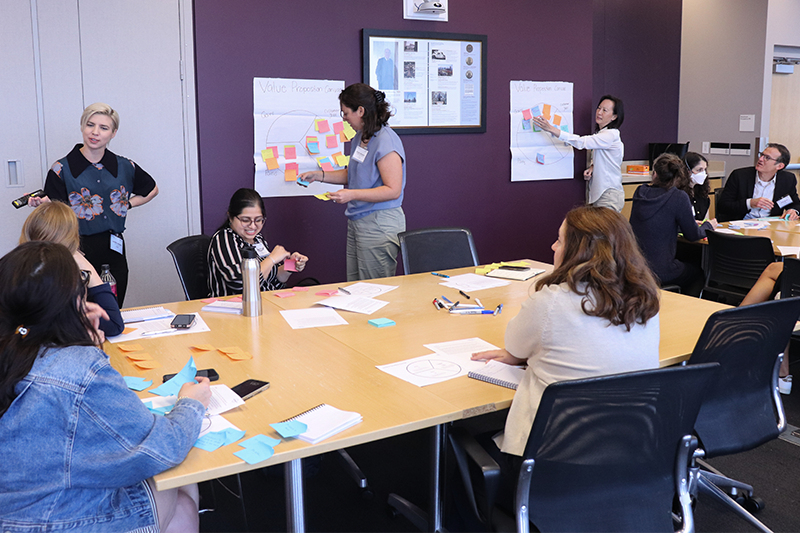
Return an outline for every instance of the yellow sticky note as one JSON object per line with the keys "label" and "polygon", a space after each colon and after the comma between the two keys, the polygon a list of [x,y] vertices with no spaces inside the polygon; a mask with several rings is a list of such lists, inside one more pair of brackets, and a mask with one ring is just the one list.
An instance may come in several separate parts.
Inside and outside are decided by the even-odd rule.
{"label": "yellow sticky note", "polygon": [[279,165],[276,158],[270,158],[265,161],[268,170],[274,170],[280,167],[279,166]]}
{"label": "yellow sticky note", "polygon": [[314,195],[316,198],[325,201],[329,201],[330,199],[329,192],[326,192],[326,193]]}
{"label": "yellow sticky note", "polygon": [[269,159],[273,159],[277,158],[277,154],[275,149],[273,147],[269,147],[261,151],[262,158],[265,162]]}
{"label": "yellow sticky note", "polygon": [[118,347],[121,351],[126,352],[140,351],[143,349],[141,345],[137,344],[119,344]]}
{"label": "yellow sticky note", "polygon": [[352,139],[355,136],[356,132],[351,126],[349,123],[345,122],[343,132],[348,140]]}
{"label": "yellow sticky note", "polygon": [[484,275],[493,270],[492,268],[488,267],[479,267],[481,268],[476,268],[475,273],[477,274]]}
{"label": "yellow sticky note", "polygon": [[160,363],[154,360],[146,360],[144,361],[133,361],[133,365],[140,369],[144,370],[158,368],[162,366]]}
{"label": "yellow sticky note", "polygon": [[132,360],[137,361],[147,361],[152,360],[152,356],[148,353],[130,353],[126,354],[127,357]]}

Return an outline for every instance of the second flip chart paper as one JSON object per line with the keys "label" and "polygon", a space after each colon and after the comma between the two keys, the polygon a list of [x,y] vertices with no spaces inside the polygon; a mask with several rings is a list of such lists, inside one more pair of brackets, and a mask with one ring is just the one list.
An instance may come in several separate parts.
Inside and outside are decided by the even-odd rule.
{"label": "second flip chart paper", "polygon": [[[253,78],[254,107],[254,157],[255,167],[254,188],[264,197],[312,195],[338,190],[340,186],[316,182],[308,187],[299,187],[295,181],[287,181],[286,173],[296,169],[297,174],[321,168],[316,161],[319,156],[331,156],[336,152],[342,152],[342,144],[329,148],[324,134],[320,134],[318,124],[335,128],[342,128],[338,98],[345,82],[336,80],[314,80],[267,78]],[[276,147],[276,157],[267,164],[262,153],[267,147]],[[319,137],[316,150],[312,155],[306,141],[307,137]],[[343,168],[337,165],[335,169]]]}
{"label": "second flip chart paper", "polygon": [[573,148],[557,138],[532,126],[527,117],[543,115],[552,123],[564,131],[573,132],[573,84],[565,82],[510,81],[511,157],[511,181],[522,181],[564,179],[572,179],[575,175]]}

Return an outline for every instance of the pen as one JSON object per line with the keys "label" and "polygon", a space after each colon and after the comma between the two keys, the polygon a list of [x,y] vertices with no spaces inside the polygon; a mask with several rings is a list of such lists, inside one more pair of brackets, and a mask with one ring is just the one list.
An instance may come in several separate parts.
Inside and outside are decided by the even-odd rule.
{"label": "pen", "polygon": [[431,272],[431,274],[437,276],[445,278],[449,278],[451,276],[435,272]]}
{"label": "pen", "polygon": [[494,314],[496,315],[501,313],[502,312],[503,304],[499,304],[496,308],[493,313]]}
{"label": "pen", "polygon": [[450,313],[453,314],[465,315],[480,314],[486,314],[493,315],[494,311],[489,310],[475,309],[464,309],[462,310],[451,310]]}
{"label": "pen", "polygon": [[475,300],[478,305],[483,308],[484,307],[479,299],[478,300],[477,296]]}
{"label": "pen", "polygon": [[452,303],[449,299],[444,296],[441,296],[442,300],[443,300],[448,303]]}
{"label": "pen", "polygon": [[439,310],[443,307],[442,306],[438,299],[434,298],[433,301],[433,303],[436,309]]}
{"label": "pen", "polygon": [[454,309],[459,305],[460,301],[456,301],[451,307],[451,309]]}
{"label": "pen", "polygon": [[469,294],[468,294],[465,292],[460,290],[458,293],[459,294],[468,300],[469,300]]}
{"label": "pen", "polygon": [[351,295],[351,294],[347,289],[340,287],[337,289],[347,295]]}
{"label": "pen", "polygon": [[174,333],[178,331],[178,329],[174,329],[161,330],[144,332],[143,331],[142,336],[150,336],[166,334]]}

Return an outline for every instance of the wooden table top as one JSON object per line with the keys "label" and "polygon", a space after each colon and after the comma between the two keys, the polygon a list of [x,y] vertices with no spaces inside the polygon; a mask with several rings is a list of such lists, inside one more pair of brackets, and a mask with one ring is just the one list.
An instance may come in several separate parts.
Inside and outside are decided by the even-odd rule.
{"label": "wooden table top", "polygon": [[[146,371],[137,370],[115,344],[105,343],[113,366],[124,375],[140,376],[160,384],[162,374],[178,372],[192,355],[198,369],[215,368],[221,376],[219,382],[232,387],[250,377],[271,382],[270,389],[248,400],[245,406],[225,413],[224,417],[251,436],[261,433],[278,437],[269,425],[322,403],[363,414],[363,422],[313,446],[294,438],[279,444],[270,460],[250,466],[232,454],[240,448],[235,443],[210,453],[193,447],[183,464],[155,476],[157,489],[163,490],[369,442],[508,407],[515,391],[464,377],[421,388],[377,370],[376,366],[431,353],[423,344],[478,337],[502,348],[506,324],[517,314],[535,279],[472,293],[488,308],[504,303],[502,314],[454,316],[433,307],[433,297],[456,297],[458,291],[438,285],[444,279],[428,274],[417,274],[370,281],[399,287],[377,298],[391,303],[372,315],[340,311],[350,325],[293,330],[278,312],[283,309],[307,308],[325,297],[314,294],[321,289],[348,285],[343,283],[311,288],[290,298],[278,298],[267,292],[262,294],[263,314],[254,318],[218,313],[201,313],[211,332],[136,340],[164,367]],[[689,356],[709,314],[727,306],[662,291],[661,328],[661,366],[677,363]],[[195,353],[189,348],[196,344],[210,344],[218,349],[236,345],[254,356],[252,360],[232,361],[218,351]],[[163,305],[176,313],[198,312],[204,303],[194,300]],[[381,317],[393,319],[397,326],[376,329],[366,321]],[[452,274],[472,272],[473,268],[448,271]],[[549,265],[530,262],[548,270]]]}

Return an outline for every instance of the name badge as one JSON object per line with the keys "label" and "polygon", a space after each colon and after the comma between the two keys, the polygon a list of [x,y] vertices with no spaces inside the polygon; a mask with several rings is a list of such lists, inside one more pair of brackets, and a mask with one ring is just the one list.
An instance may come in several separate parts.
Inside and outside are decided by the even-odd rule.
{"label": "name badge", "polygon": [[788,205],[792,203],[792,199],[791,199],[790,195],[786,195],[777,201],[777,205],[781,208],[784,208]]}
{"label": "name badge", "polygon": [[369,151],[363,147],[359,145],[356,149],[352,156],[355,161],[363,163]]}
{"label": "name badge", "polygon": [[259,257],[264,257],[268,255],[268,251],[265,245],[264,244],[259,242],[255,245],[255,249]]}
{"label": "name badge", "polygon": [[114,234],[110,234],[110,249],[122,255],[123,253],[123,249],[124,243],[123,239],[119,236]]}

